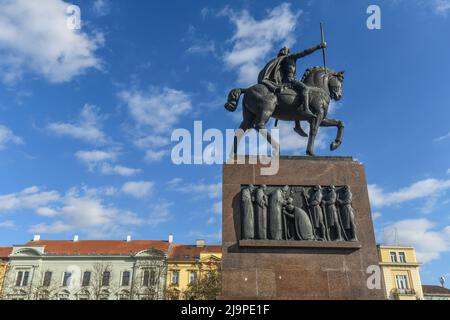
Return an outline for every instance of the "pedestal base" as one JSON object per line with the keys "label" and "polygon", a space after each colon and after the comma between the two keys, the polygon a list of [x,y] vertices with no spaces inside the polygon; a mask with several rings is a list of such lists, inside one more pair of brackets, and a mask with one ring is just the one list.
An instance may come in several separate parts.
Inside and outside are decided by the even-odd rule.
{"label": "pedestal base", "polygon": [[[378,265],[378,257],[363,165],[349,158],[291,157],[281,157],[279,173],[273,176],[261,176],[259,164],[224,165],[223,172],[223,240],[222,299],[380,299],[384,299],[383,289],[368,289],[367,282],[369,275],[367,271],[369,266]],[[328,186],[350,186],[353,196],[358,242],[337,242],[266,240],[241,240],[241,223],[240,194],[242,186],[249,184],[275,186],[313,186],[317,185]]]}

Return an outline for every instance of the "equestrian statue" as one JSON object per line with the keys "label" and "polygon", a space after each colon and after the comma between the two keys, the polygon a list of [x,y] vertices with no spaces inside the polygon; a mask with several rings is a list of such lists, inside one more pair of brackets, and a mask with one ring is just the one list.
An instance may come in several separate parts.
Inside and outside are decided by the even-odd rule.
{"label": "equestrian statue", "polygon": [[[278,149],[278,142],[273,139],[269,132],[265,129],[270,118],[275,118],[277,126],[278,120],[289,121],[295,121],[295,132],[304,137],[308,137],[306,154],[314,157],[314,145],[317,134],[320,127],[337,127],[337,134],[335,141],[331,143],[330,149],[334,151],[342,144],[344,126],[343,121],[327,118],[331,100],[338,101],[342,99],[342,90],[344,78],[344,71],[337,72],[326,67],[325,50],[327,46],[323,34],[323,28],[321,23],[322,42],[318,45],[297,53],[291,53],[289,48],[285,47],[280,50],[278,56],[267,64],[259,74],[258,83],[247,89],[237,88],[230,91],[225,108],[231,112],[236,111],[240,97],[244,94],[243,105],[243,120],[238,130],[236,130],[232,152],[232,157],[236,156],[238,146],[246,131],[253,128],[262,134],[273,147],[275,153]],[[307,69],[300,81],[296,79],[297,60],[311,54],[322,48],[324,63],[324,67],[315,67]],[[310,127],[309,135],[301,128],[301,121],[308,121]]]}

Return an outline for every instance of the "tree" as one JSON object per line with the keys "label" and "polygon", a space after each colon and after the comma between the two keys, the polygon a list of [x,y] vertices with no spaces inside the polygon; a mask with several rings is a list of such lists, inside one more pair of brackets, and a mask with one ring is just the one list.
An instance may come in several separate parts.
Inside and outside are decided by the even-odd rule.
{"label": "tree", "polygon": [[92,295],[92,299],[89,297],[91,300],[101,300],[108,299],[110,294],[114,290],[111,287],[111,282],[112,264],[104,262],[94,264],[90,275],[90,279],[88,287],[89,288],[88,292]]}
{"label": "tree", "polygon": [[136,263],[131,291],[131,299],[138,300],[156,300],[161,299],[164,297],[167,269],[167,265],[166,260],[158,256],[155,257],[152,256],[146,257]]}
{"label": "tree", "polygon": [[185,300],[216,300],[220,296],[221,292],[221,263],[212,258],[205,262],[199,263],[199,276],[196,280],[189,284],[187,289],[183,293]]}

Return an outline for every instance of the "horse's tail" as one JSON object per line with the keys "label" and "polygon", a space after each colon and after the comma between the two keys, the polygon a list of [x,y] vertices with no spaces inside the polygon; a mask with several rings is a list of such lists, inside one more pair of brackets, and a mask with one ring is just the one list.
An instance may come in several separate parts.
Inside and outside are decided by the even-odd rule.
{"label": "horse's tail", "polygon": [[236,88],[231,90],[228,96],[228,99],[224,107],[227,111],[232,112],[236,111],[239,100],[241,95],[246,93],[246,89],[238,88]]}

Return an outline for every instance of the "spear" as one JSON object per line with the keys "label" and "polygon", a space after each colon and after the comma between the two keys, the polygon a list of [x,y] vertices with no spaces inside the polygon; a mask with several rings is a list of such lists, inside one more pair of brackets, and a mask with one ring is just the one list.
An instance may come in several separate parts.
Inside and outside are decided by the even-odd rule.
{"label": "spear", "polygon": [[[321,39],[321,43],[322,45],[325,44],[325,40],[324,33],[323,24],[324,23],[320,22]],[[323,56],[323,60],[325,71],[326,74],[327,72],[326,55],[326,48],[323,47],[322,50]]]}

